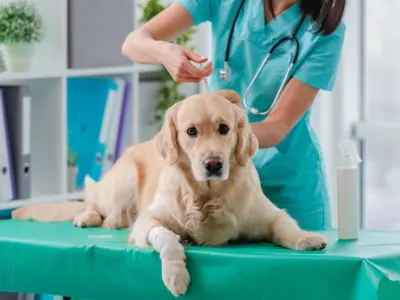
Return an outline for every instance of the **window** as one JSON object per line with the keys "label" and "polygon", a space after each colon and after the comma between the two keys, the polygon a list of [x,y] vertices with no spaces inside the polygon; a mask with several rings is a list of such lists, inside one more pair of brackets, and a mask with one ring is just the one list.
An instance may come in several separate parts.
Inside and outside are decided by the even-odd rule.
{"label": "window", "polygon": [[361,88],[361,101],[364,108],[363,121],[358,136],[363,142],[363,162],[362,183],[363,189],[364,227],[370,229],[400,229],[400,92],[399,88],[400,76],[400,34],[397,33],[396,28],[400,28],[400,0],[365,0],[360,2],[362,14],[361,30],[363,34],[361,46],[362,57]]}

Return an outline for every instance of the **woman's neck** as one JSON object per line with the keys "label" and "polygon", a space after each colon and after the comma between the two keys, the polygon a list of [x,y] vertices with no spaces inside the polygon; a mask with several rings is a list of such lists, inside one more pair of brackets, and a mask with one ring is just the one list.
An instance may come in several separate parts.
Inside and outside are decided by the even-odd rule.
{"label": "woman's neck", "polygon": [[[274,15],[276,17],[297,2],[297,0],[264,0],[264,7],[266,23],[274,19]],[[271,11],[271,5],[273,9],[272,13]],[[270,2],[272,3],[270,5],[269,1]]]}

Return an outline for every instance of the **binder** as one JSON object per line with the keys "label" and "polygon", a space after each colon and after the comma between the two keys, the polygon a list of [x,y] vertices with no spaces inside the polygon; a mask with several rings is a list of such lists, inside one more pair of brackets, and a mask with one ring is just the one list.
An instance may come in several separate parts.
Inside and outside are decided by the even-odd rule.
{"label": "binder", "polygon": [[127,135],[127,130],[126,121],[129,115],[129,109],[131,108],[132,92],[132,83],[128,80],[125,85],[124,96],[124,98],[121,111],[121,116],[119,124],[119,128],[118,132],[117,143],[115,151],[114,164],[116,161],[121,155],[124,147],[126,147]]}
{"label": "binder", "polygon": [[104,159],[106,152],[106,146],[108,134],[113,113],[113,108],[117,100],[117,94],[116,90],[110,90],[108,95],[107,104],[104,112],[101,129],[96,145],[96,149],[92,166],[90,173],[90,177],[98,181],[101,177],[103,172],[102,169],[105,159]]}
{"label": "binder", "polygon": [[104,157],[102,169],[101,177],[103,177],[105,173],[111,169],[113,165],[116,156],[116,152],[117,144],[118,140],[119,126],[123,113],[122,109],[124,100],[124,95],[126,82],[121,79],[114,79],[118,87],[115,100],[115,105],[111,108],[113,109],[112,116],[108,133],[105,151],[106,152]]}
{"label": "binder", "polygon": [[[115,81],[111,78],[93,78],[88,77],[84,78],[69,78],[67,81],[67,116],[68,138],[68,145],[70,150],[77,154],[77,172],[76,185],[78,189],[83,188],[85,176],[89,174],[93,176],[92,171],[96,156],[96,152],[100,152],[96,159],[102,161],[105,149],[101,149],[102,144],[99,144],[99,137],[101,133],[107,138],[110,119],[109,112],[112,108],[113,103],[111,103],[116,96],[118,87]],[[97,175],[92,178],[98,180]]]}
{"label": "binder", "polygon": [[9,133],[7,123],[7,116],[5,111],[3,91],[0,88],[0,202],[6,202],[15,199],[16,195],[16,191],[14,178],[14,174],[11,157],[11,152],[9,140]]}
{"label": "binder", "polygon": [[14,171],[16,190],[16,197],[19,199],[26,199],[31,197],[31,115],[31,98],[29,95],[29,90],[27,86],[1,86],[3,92],[4,104],[7,117],[8,129],[10,133],[10,142],[12,157],[12,162]]}
{"label": "binder", "polygon": [[110,90],[106,108],[98,141],[92,169],[89,175],[94,179],[99,180],[112,166],[114,162],[116,144],[117,144],[119,126],[123,103],[123,94],[125,82],[120,79],[115,79],[116,89]]}

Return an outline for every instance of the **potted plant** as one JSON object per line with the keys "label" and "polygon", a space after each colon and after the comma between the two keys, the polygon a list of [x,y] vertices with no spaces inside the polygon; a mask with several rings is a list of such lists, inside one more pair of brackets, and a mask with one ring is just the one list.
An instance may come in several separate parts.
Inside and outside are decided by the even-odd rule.
{"label": "potted plant", "polygon": [[77,164],[77,154],[73,153],[70,149],[68,152],[67,167],[67,177],[68,193],[71,193],[76,191],[76,184]]}
{"label": "potted plant", "polygon": [[[157,94],[157,101],[153,118],[153,121],[158,124],[162,122],[165,111],[171,106],[175,103],[186,97],[182,94],[180,89],[181,83],[173,80],[173,79],[166,69],[163,69],[163,73],[161,79],[160,85]],[[139,5],[142,9],[142,17],[141,22],[147,22],[166,8],[166,6],[162,5],[160,0],[149,0],[143,5]],[[189,45],[196,31],[193,27],[183,34],[177,38],[174,42],[178,44],[186,47],[193,50],[193,46]]]}
{"label": "potted plant", "polygon": [[7,55],[9,68],[13,71],[26,71],[31,69],[34,49],[34,44],[42,40],[44,30],[42,18],[33,3],[29,3],[25,0],[20,0],[0,5],[0,42],[3,46]]}

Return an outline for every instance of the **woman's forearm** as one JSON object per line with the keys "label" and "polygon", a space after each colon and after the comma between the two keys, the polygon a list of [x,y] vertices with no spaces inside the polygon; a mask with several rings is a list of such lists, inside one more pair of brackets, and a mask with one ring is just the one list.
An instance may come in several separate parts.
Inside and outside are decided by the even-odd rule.
{"label": "woman's forearm", "polygon": [[276,122],[272,122],[267,119],[264,121],[251,124],[252,130],[256,136],[258,140],[260,149],[272,147],[280,143],[286,137],[289,132],[289,128],[285,124]]}
{"label": "woman's forearm", "polygon": [[165,53],[165,49],[168,43],[169,42],[154,40],[144,29],[140,29],[129,34],[126,38],[122,46],[122,51],[123,55],[127,57],[131,60],[138,63],[145,64],[162,64],[161,60]]}
{"label": "woman's forearm", "polygon": [[193,21],[189,12],[179,3],[173,3],[139,28],[127,36],[122,47],[122,53],[131,60],[138,63],[147,64],[162,64],[165,57],[169,54],[171,45],[170,42],[193,26]]}

